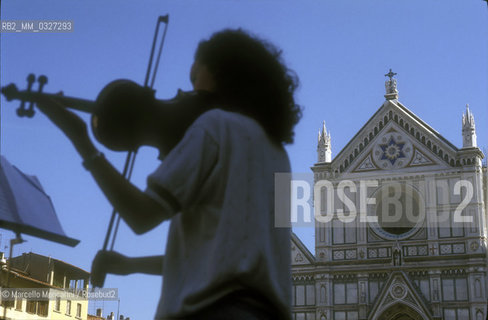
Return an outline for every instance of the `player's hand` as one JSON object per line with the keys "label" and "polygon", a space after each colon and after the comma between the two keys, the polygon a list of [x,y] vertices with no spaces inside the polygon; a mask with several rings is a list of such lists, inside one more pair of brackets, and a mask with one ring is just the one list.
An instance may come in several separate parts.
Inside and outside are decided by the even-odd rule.
{"label": "player's hand", "polygon": [[[66,108],[53,98],[47,98],[37,103],[38,109],[48,117],[56,126],[62,130],[64,134],[68,137],[80,154],[84,157],[88,156],[96,152],[94,147],[89,137],[86,123],[77,115]],[[62,95],[61,91],[58,95]]]}
{"label": "player's hand", "polygon": [[91,276],[91,282],[93,286],[98,287],[102,287],[107,273],[121,275],[126,275],[132,272],[129,267],[130,258],[127,257],[114,251],[102,251],[102,250],[97,253],[92,263]]}

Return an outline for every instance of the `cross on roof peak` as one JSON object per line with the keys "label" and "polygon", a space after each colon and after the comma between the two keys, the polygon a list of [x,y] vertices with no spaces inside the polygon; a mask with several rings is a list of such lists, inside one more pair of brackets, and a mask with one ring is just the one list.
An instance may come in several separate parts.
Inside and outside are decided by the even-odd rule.
{"label": "cross on roof peak", "polygon": [[390,78],[390,82],[394,76],[398,74],[391,71],[393,70],[390,68],[388,73],[384,75]]}

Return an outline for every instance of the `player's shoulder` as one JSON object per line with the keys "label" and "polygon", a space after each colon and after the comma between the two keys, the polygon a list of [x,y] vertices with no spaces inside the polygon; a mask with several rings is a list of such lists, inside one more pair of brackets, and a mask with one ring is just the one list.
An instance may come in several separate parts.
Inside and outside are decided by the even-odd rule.
{"label": "player's shoulder", "polygon": [[235,112],[215,108],[204,113],[192,124],[194,129],[205,132],[208,135],[213,138],[214,141],[219,141],[221,144],[230,139],[235,143],[240,143],[244,141],[267,141],[267,134],[258,122],[254,119],[248,116]]}
{"label": "player's shoulder", "polygon": [[203,121],[234,121],[239,120],[243,118],[247,118],[247,117],[241,114],[217,108],[213,108],[203,113],[198,119],[198,120]]}
{"label": "player's shoulder", "polygon": [[205,112],[195,121],[195,125],[213,128],[235,126],[235,127],[250,126],[254,126],[258,125],[255,120],[245,115],[239,113],[216,108],[210,110]]}

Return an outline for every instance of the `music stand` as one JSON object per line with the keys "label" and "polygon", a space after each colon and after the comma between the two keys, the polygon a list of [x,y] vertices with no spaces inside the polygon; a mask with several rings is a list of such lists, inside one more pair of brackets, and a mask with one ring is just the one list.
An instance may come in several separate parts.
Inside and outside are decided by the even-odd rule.
{"label": "music stand", "polygon": [[[22,233],[74,247],[79,243],[79,240],[67,237],[63,230],[56,214],[50,198],[43,189],[37,177],[25,174],[17,168],[9,163],[5,157],[0,156],[0,227],[15,232],[16,238],[10,240],[10,248],[9,259],[7,262],[7,274],[6,287],[9,288],[10,274],[10,259],[12,258],[13,246],[23,242],[21,235]],[[3,319],[6,319],[6,314],[7,308],[4,306]]]}
{"label": "music stand", "polygon": [[25,234],[74,247],[81,241],[66,236],[59,221],[50,198],[43,189],[37,177],[25,174],[17,168],[9,163],[5,157],[0,156],[0,228],[11,230],[18,235]]}

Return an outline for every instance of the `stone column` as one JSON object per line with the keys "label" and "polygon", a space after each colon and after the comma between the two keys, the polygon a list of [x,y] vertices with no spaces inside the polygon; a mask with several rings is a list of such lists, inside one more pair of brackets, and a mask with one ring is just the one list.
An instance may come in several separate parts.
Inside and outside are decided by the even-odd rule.
{"label": "stone column", "polygon": [[431,293],[431,299],[432,303],[433,315],[435,319],[441,319],[442,317],[441,301],[442,297],[441,286],[441,271],[439,270],[430,270],[429,273]]}
{"label": "stone column", "polygon": [[365,320],[367,319],[368,311],[369,291],[368,293],[368,274],[364,273],[366,274],[358,274],[358,293],[359,319],[361,320]]}

